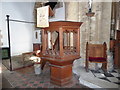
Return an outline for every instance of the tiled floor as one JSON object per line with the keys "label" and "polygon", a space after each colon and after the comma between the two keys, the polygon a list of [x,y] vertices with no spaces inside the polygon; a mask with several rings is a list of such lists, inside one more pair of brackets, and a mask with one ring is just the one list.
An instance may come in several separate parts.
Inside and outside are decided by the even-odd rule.
{"label": "tiled floor", "polygon": [[96,72],[93,70],[90,71],[95,75],[93,76],[97,77],[99,79],[105,80],[109,82],[113,83],[120,86],[120,72],[119,74],[118,70],[114,70],[110,72],[104,72],[101,70],[96,70],[99,72]]}
{"label": "tiled floor", "polygon": [[82,84],[91,88],[116,88],[116,89],[120,88],[120,72],[116,69],[111,72],[107,73],[100,69],[98,70],[89,70],[89,72],[86,72],[85,68],[83,67],[80,67],[73,69],[73,72],[77,74],[79,77],[79,82]]}
{"label": "tiled floor", "polygon": [[74,73],[73,76],[73,83],[66,85],[61,87],[50,83],[50,69],[48,65],[46,65],[43,71],[40,75],[35,75],[34,71],[34,67],[32,66],[33,67],[29,67],[22,69],[10,72],[11,71],[6,70],[6,69],[3,65],[3,76],[9,81],[13,88],[84,88],[89,89],[89,88],[81,84],[79,84],[79,79]]}
{"label": "tiled floor", "polygon": [[3,76],[2,77],[2,83],[1,87],[4,88],[12,88],[12,86],[7,79]]}
{"label": "tiled floor", "polygon": [[107,73],[104,72],[100,69],[96,71],[92,70],[88,72],[86,72],[84,67],[81,67],[73,68],[73,73],[74,71],[73,78],[73,83],[62,87],[55,85],[51,84],[50,81],[50,69],[48,63],[45,67],[45,68],[41,74],[39,75],[35,75],[34,68],[33,66],[29,67],[14,71],[11,72],[8,70],[3,66],[3,75],[6,80],[8,80],[13,88],[84,88],[88,89],[93,88],[116,88],[116,89],[120,88],[120,74],[118,70],[115,70],[111,72]]}

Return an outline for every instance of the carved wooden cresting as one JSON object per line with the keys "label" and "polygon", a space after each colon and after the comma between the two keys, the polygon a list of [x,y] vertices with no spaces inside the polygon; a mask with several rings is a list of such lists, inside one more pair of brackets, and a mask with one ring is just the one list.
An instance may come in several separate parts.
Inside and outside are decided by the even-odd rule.
{"label": "carved wooden cresting", "polygon": [[80,58],[80,27],[82,23],[83,22],[78,22],[60,21],[56,21],[54,22],[50,22],[50,26],[46,28],[42,28],[42,56],[41,58],[44,64],[47,61],[49,61],[51,65],[50,64],[51,74],[51,83],[53,83],[59,85],[64,85],[71,82],[72,78],[72,65],[74,60]]}

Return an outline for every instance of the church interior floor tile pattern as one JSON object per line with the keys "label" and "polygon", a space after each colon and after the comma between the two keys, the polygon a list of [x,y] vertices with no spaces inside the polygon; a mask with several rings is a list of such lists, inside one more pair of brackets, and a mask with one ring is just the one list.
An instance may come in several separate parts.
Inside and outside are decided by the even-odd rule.
{"label": "church interior floor tile pattern", "polygon": [[108,89],[112,88],[116,89],[120,88],[120,74],[119,70],[115,69],[113,71],[109,72],[105,72],[101,69],[95,70],[89,70],[89,72],[86,72],[85,67],[79,66],[80,67],[73,68],[73,72],[78,76],[79,76],[79,83],[80,83],[88,87],[93,88],[110,88]]}
{"label": "church interior floor tile pattern", "polygon": [[34,68],[33,66],[24,68],[22,69],[10,72],[11,71],[7,70],[4,69],[2,74],[3,74],[4,77],[9,81],[12,86],[12,88],[84,88],[89,89],[89,88],[81,84],[79,84],[79,80],[77,79],[79,79],[77,75],[73,74],[73,78],[72,81],[74,82],[64,86],[58,86],[50,83],[50,70],[49,65],[45,65],[45,67],[41,74],[39,75],[35,75]]}
{"label": "church interior floor tile pattern", "polygon": [[[74,69],[77,71],[77,74],[73,69],[73,71],[75,74],[73,74],[73,83],[66,85],[61,87],[50,83],[50,70],[49,65],[45,65],[45,67],[41,74],[39,75],[35,75],[34,68],[33,66],[24,68],[22,69],[16,70],[11,72],[8,70],[3,66],[2,75],[3,77],[4,75],[4,78],[8,80],[12,87],[9,88],[86,88],[84,89],[96,88],[96,86],[102,88],[106,88],[107,85],[107,88],[111,87],[115,88],[119,88],[120,86],[120,72],[117,70],[116,69],[110,72],[105,72],[100,69],[96,71],[97,70],[91,70],[88,72],[86,72],[84,67],[79,67],[78,69]],[[84,79],[84,84],[83,82]],[[90,86],[91,85],[93,86]]]}
{"label": "church interior floor tile pattern", "polygon": [[112,83],[116,84],[120,86],[120,72],[117,71],[119,70],[114,70],[110,72],[104,72],[102,71],[101,73],[101,70],[99,70],[96,72],[95,70],[91,70],[91,71],[94,75],[96,77],[99,79],[105,80]]}

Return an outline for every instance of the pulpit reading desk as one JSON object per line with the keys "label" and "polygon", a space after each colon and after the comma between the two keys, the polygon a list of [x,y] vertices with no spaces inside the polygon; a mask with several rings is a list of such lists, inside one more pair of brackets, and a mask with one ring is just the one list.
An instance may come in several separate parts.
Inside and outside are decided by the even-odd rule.
{"label": "pulpit reading desk", "polygon": [[72,80],[72,65],[74,60],[80,58],[80,27],[82,23],[83,22],[79,22],[61,21],[54,21],[56,22],[51,22],[49,23],[49,27],[43,28],[42,29],[42,58],[41,56],[42,61],[46,62],[46,61],[50,62],[50,68],[51,70],[50,75],[51,83],[53,83],[61,86],[70,83]]}

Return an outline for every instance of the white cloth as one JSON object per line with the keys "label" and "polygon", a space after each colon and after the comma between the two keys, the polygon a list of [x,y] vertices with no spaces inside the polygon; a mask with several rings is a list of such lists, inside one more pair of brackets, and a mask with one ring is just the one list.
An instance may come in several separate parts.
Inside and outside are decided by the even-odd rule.
{"label": "white cloth", "polygon": [[49,6],[45,6],[43,7],[37,8],[37,27],[49,27],[49,20],[48,22],[49,18],[48,19],[49,15]]}
{"label": "white cloth", "polygon": [[35,62],[40,62],[41,58],[39,57],[34,56],[30,57],[30,60],[33,60]]}

